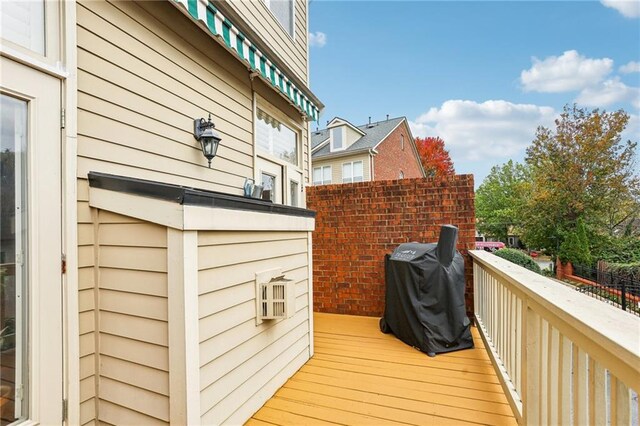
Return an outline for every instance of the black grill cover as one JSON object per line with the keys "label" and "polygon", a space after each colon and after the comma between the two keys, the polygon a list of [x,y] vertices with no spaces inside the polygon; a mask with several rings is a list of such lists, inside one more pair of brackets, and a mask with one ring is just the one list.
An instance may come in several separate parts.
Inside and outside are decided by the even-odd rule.
{"label": "black grill cover", "polygon": [[379,323],[383,332],[392,332],[402,341],[432,356],[437,353],[442,353],[474,347],[470,329],[470,322],[466,314],[464,294],[465,289],[464,272],[464,258],[455,250],[458,229],[454,226],[446,225],[442,227],[438,244],[405,243],[397,247],[391,256],[387,256],[385,264],[386,282],[386,302],[384,316]]}

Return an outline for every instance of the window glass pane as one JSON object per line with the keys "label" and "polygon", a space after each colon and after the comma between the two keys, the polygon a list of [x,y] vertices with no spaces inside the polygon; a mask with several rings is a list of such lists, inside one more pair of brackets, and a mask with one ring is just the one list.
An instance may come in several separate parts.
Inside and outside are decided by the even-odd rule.
{"label": "window glass pane", "polygon": [[359,177],[361,180],[363,176],[363,161],[353,162],[353,174],[354,178]]}
{"label": "window glass pane", "polygon": [[11,0],[2,0],[2,7],[0,31],[0,37],[10,41],[42,55],[45,55],[45,39],[44,0],[31,0],[27,1]]}
{"label": "window glass pane", "polygon": [[256,140],[258,149],[265,153],[269,154],[297,166],[298,164],[298,152],[297,133],[259,108],[257,112],[256,129]]}
{"label": "window glass pane", "polygon": [[299,186],[298,182],[291,180],[290,183],[290,205],[293,206],[298,206],[298,200]]}
{"label": "window glass pane", "polygon": [[322,168],[318,167],[313,169],[313,180],[314,184],[318,184],[322,183]]}
{"label": "window glass pane", "polygon": [[332,171],[331,166],[324,166],[323,169],[323,183],[327,184],[330,183],[331,183],[332,178],[331,173],[332,175]]}
{"label": "window glass pane", "polygon": [[276,180],[275,176],[270,175],[262,172],[262,184],[263,188],[262,199],[267,200],[271,200],[269,201],[275,202],[275,198],[276,194],[275,193],[276,189],[275,180]]}
{"label": "window glass pane", "polygon": [[352,182],[352,163],[344,163],[343,166],[343,183],[348,183]]}
{"label": "window glass pane", "polygon": [[281,24],[292,37],[293,35],[293,0],[271,0],[268,2],[268,6],[273,13]]}
{"label": "window glass pane", "polygon": [[[0,385],[1,417],[0,424],[5,425],[23,417],[20,413],[26,413],[26,358],[25,298],[26,284],[25,270],[26,216],[26,183],[25,172],[27,116],[27,106],[25,102],[1,94],[0,112],[1,116],[0,127]],[[18,390],[22,387],[23,398],[18,399]]]}
{"label": "window glass pane", "polygon": [[342,132],[342,128],[335,128],[331,130],[333,145],[334,150],[335,149],[342,149],[343,147]]}

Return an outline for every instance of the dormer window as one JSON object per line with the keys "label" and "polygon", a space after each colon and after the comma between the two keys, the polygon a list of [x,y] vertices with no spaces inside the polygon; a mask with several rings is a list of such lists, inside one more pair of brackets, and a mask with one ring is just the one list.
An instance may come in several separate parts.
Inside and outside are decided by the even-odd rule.
{"label": "dormer window", "polygon": [[331,143],[331,152],[336,151],[345,150],[345,144],[344,129],[341,125],[340,127],[336,127],[331,129],[331,137],[330,135]]}

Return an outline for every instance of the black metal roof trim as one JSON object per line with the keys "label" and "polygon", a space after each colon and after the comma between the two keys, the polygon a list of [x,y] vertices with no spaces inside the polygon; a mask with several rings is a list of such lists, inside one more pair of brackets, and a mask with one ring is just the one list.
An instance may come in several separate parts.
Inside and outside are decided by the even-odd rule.
{"label": "black metal roof trim", "polygon": [[285,215],[303,217],[315,218],[316,212],[311,210],[272,203],[273,202],[235,195],[165,183],[129,177],[96,172],[89,172],[89,187],[108,190],[164,200],[184,205],[189,205],[213,208],[220,208],[260,212]]}

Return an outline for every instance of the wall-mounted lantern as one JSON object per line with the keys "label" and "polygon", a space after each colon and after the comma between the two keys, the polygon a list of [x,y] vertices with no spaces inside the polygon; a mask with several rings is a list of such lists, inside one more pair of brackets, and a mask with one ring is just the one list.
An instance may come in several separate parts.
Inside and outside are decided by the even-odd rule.
{"label": "wall-mounted lantern", "polygon": [[221,139],[217,132],[214,130],[215,126],[211,119],[211,114],[209,114],[208,120],[201,118],[194,120],[194,138],[200,142],[202,151],[208,161],[208,165],[210,169],[212,159],[215,157],[219,143]]}

